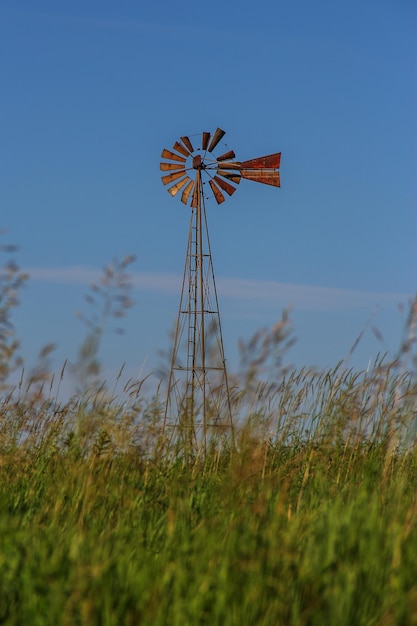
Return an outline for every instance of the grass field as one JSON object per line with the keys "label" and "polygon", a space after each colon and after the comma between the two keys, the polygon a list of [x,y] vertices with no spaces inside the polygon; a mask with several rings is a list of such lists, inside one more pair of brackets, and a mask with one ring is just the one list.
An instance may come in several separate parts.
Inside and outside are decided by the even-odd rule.
{"label": "grass field", "polygon": [[[382,371],[367,378],[336,372],[323,375],[291,374],[275,394],[286,417],[277,422],[278,408],[273,402],[267,413],[256,408],[237,427],[236,449],[215,435],[205,457],[172,455],[166,445],[155,408],[148,415],[145,403],[120,404],[116,401],[58,406],[38,393],[15,399],[5,397],[1,408],[0,505],[0,623],[9,625],[144,624],[253,624],[259,625],[296,624],[417,624],[417,453],[413,441],[403,439],[416,416],[411,378],[399,380],[394,373]],[[295,408],[300,405],[303,390],[308,395],[311,414],[317,409],[313,428],[305,432]],[[370,391],[378,398],[369,400]]]}
{"label": "grass field", "polygon": [[[143,625],[277,626],[281,625],[390,626],[417,624],[417,520],[416,379],[412,353],[417,304],[413,305],[398,359],[385,363],[383,358],[362,374],[345,369],[342,364],[327,372],[285,370],[280,362],[275,371],[253,353],[242,376],[233,378],[236,443],[212,430],[207,451],[173,449],[162,427],[161,397],[142,397],[140,386],[114,398],[104,390],[81,394],[62,404],[48,390],[48,372],[41,366],[28,387],[9,388],[6,376],[19,364],[10,334],[2,333],[1,358],[3,390],[0,412],[0,623],[10,626]],[[3,320],[11,312],[17,300],[7,300],[3,284]],[[97,372],[95,361],[84,350],[85,372]],[[279,341],[267,358],[280,353]],[[19,279],[12,271],[5,284]]]}

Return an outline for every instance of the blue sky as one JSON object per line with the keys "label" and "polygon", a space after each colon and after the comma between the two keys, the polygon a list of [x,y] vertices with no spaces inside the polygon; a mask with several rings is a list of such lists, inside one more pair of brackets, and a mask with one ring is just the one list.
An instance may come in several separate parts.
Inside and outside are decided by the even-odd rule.
{"label": "blue sky", "polygon": [[160,184],[160,152],[181,137],[221,127],[240,161],[281,150],[281,190],[243,180],[236,194],[221,206],[209,202],[208,210],[214,266],[218,283],[226,354],[234,367],[238,338],[248,339],[258,328],[273,325],[290,305],[297,343],[286,358],[289,363],[327,367],[344,358],[370,317],[384,338],[382,344],[368,328],[351,361],[362,369],[377,352],[398,349],[404,317],[397,308],[416,292],[417,247],[416,184],[417,131],[416,44],[417,9],[413,0],[293,1],[187,2],[80,1],[64,2],[0,0],[1,96],[0,190],[1,228],[8,230],[7,239],[19,245],[18,262],[32,275],[15,320],[28,364],[46,342],[56,342],[56,367],[66,358],[74,359],[85,332],[73,313],[86,308],[82,301],[90,283],[113,257],[132,253],[138,258],[132,268],[135,304],[124,324],[125,336],[108,333],[102,346],[101,361],[109,373],[126,361],[129,373],[152,370],[159,363],[158,351],[169,349],[169,333],[176,318],[190,212]]}

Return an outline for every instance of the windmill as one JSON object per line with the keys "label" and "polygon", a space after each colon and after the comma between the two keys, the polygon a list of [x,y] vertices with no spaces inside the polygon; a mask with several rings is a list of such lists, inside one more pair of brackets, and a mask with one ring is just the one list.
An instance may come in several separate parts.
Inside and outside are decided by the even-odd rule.
{"label": "windmill", "polygon": [[230,397],[219,310],[206,212],[206,199],[213,196],[218,204],[224,203],[226,193],[230,197],[235,191],[242,178],[278,187],[280,183],[279,169],[281,152],[241,162],[236,160],[234,150],[218,150],[226,132],[218,127],[212,136],[209,131],[195,136],[183,136],[175,142],[171,150],[162,150],[160,168],[163,173],[162,180],[171,196],[181,193],[181,201],[191,209],[187,248],[178,316],[175,331],[164,418],[164,428],[173,428],[172,434],[188,451],[201,444],[205,450],[209,435],[215,429],[233,434],[233,424]]}

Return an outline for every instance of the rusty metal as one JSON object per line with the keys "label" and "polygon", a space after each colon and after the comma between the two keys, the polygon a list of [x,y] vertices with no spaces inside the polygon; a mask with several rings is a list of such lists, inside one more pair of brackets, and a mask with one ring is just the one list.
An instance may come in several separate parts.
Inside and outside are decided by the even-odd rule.
{"label": "rusty metal", "polygon": [[[172,162],[161,162],[161,171],[175,171],[175,176],[163,176],[162,181],[165,185],[185,175],[187,162],[187,157],[191,157],[191,167],[195,170],[200,170],[206,173],[207,181],[202,180],[202,184],[208,181],[214,197],[218,203],[221,195],[219,187],[232,196],[231,188],[222,186],[218,180],[223,180],[229,185],[237,185],[242,178],[252,181],[280,188],[280,177],[279,170],[281,158],[281,153],[276,153],[244,161],[234,161],[236,155],[233,150],[229,150],[216,157],[215,161],[205,161],[205,157],[193,150],[193,146],[188,136],[182,136],[180,142],[176,142],[173,147],[177,153],[164,149],[161,157]],[[214,151],[226,133],[218,127],[212,137],[209,132],[203,132],[201,138],[201,148],[205,153]],[[181,195],[182,202],[187,203],[191,195],[191,191],[186,187],[187,192]],[[193,193],[190,205],[195,208],[196,200]],[[216,183],[214,186],[209,182],[216,179]]]}
{"label": "rusty metal", "polygon": [[240,170],[241,168],[241,163],[239,162],[221,162],[219,166],[221,169],[232,170]]}
{"label": "rusty metal", "polygon": [[243,169],[279,169],[281,157],[281,153],[275,153],[273,154],[245,161],[240,164]]}
{"label": "rusty metal", "polygon": [[236,155],[235,154],[233,150],[231,150],[227,152],[219,156],[218,156],[216,160],[219,162],[221,161],[225,161],[229,159],[234,159]]}
{"label": "rusty metal", "polygon": [[211,188],[214,196],[218,204],[220,204],[225,201],[225,197],[218,187],[212,179],[210,179],[209,182]]}
{"label": "rusty metal", "polygon": [[187,204],[188,200],[195,183],[192,179],[190,182],[184,190],[181,197],[181,201],[185,204]]}
{"label": "rusty metal", "polygon": [[175,150],[187,158],[190,156],[191,152],[186,148],[178,141],[176,141],[172,147],[173,150]]}
{"label": "rusty metal", "polygon": [[256,182],[258,182],[270,185],[277,187],[280,187],[280,177],[279,172],[273,170],[261,169],[242,169],[241,174],[242,178]]}
{"label": "rusty metal", "polygon": [[191,153],[195,152],[194,151],[194,148],[190,140],[187,136],[182,136],[180,139],[189,151]]}
{"label": "rusty metal", "polygon": [[161,179],[164,185],[166,185],[174,181],[183,176],[184,176],[184,170],[180,170],[182,171],[172,173],[161,177]]}
{"label": "rusty metal", "polygon": [[192,165],[193,169],[197,169],[201,168],[202,163],[202,159],[200,154],[198,154],[194,156],[192,160]]}
{"label": "rusty metal", "polygon": [[192,151],[191,152],[186,148],[179,142],[177,140],[172,148],[181,154],[186,157],[188,157],[191,155]]}
{"label": "rusty metal", "polygon": [[186,183],[190,181],[190,177],[186,176],[182,180],[178,182],[170,188],[168,190],[171,196],[174,196],[183,188]]}
{"label": "rusty metal", "polygon": [[275,153],[273,154],[241,162],[240,167],[240,171],[242,178],[253,181],[277,187],[280,187],[280,176],[278,170],[280,166],[281,153]]}
{"label": "rusty metal", "polygon": [[164,158],[171,160],[180,161],[178,162],[184,163],[186,162],[186,158],[185,158],[166,149],[165,148],[162,152],[161,157]]}
{"label": "rusty metal", "polygon": [[185,169],[184,165],[169,163],[161,162],[160,165],[160,169],[163,171],[178,170],[180,169],[185,170]]}
{"label": "rusty metal", "polygon": [[203,132],[202,135],[202,142],[201,146],[203,151],[206,150],[207,150],[209,139],[210,141],[210,133],[208,132]]}
{"label": "rusty metal", "polygon": [[[172,437],[182,442],[190,454],[197,445],[205,453],[208,438],[215,428],[231,433],[233,443],[234,430],[218,303],[207,222],[205,204],[206,198],[214,197],[218,205],[225,201],[225,194],[233,196],[242,178],[276,187],[280,187],[280,176],[279,172],[281,152],[244,161],[237,161],[235,153],[222,142],[225,133],[222,129],[217,128],[214,133],[204,132],[192,143],[188,136],[183,136],[173,144],[173,151],[164,149],[160,166],[161,172],[169,172],[161,177],[171,196],[180,195],[182,203],[191,205],[191,212],[186,260],[171,363],[163,428],[171,429]],[[219,146],[221,142],[227,150],[222,153]]]}
{"label": "rusty metal", "polygon": [[213,180],[225,191],[227,192],[229,196],[233,195],[237,188],[235,187],[225,180],[216,175]]}
{"label": "rusty metal", "polygon": [[225,131],[219,128],[217,128],[213,136],[209,146],[207,151],[211,153],[223,137],[225,135]]}
{"label": "rusty metal", "polygon": [[239,184],[241,179],[241,174],[234,171],[230,172],[223,170],[217,169],[217,174],[237,184]]}

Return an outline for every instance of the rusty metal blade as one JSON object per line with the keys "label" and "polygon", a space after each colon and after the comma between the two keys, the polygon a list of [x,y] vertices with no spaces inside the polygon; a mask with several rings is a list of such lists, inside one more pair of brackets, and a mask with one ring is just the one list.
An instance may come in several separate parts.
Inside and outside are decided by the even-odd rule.
{"label": "rusty metal blade", "polygon": [[161,177],[163,184],[166,185],[175,180],[184,176],[185,172],[184,170],[180,170],[182,171],[172,173]]}
{"label": "rusty metal blade", "polygon": [[221,168],[225,170],[240,170],[241,168],[241,163],[239,162],[221,162]]}
{"label": "rusty metal blade", "polygon": [[195,184],[193,193],[192,197],[191,206],[192,208],[196,208],[198,205],[198,197],[199,193],[198,186],[199,185]]}
{"label": "rusty metal blade", "polygon": [[234,172],[228,172],[223,170],[217,169],[217,174],[226,178],[237,184],[239,184],[241,179],[240,173]]}
{"label": "rusty metal blade", "polygon": [[217,186],[211,178],[209,181],[209,183],[215,198],[218,204],[219,204],[225,201],[225,198],[221,191]]}
{"label": "rusty metal blade", "polygon": [[235,158],[236,155],[235,154],[233,150],[231,150],[221,155],[215,159],[219,162],[220,161],[226,161],[226,160]]}
{"label": "rusty metal blade", "polygon": [[187,159],[166,149],[164,149],[161,154],[161,157],[164,158],[181,162],[181,163],[185,163]]}
{"label": "rusty metal blade", "polygon": [[181,197],[181,201],[185,204],[187,204],[188,199],[190,195],[194,185],[194,181],[192,180],[190,180],[190,181],[184,190]]}
{"label": "rusty metal blade", "polygon": [[192,144],[188,136],[183,136],[180,138],[183,143],[190,152],[190,153],[194,152],[194,149]]}
{"label": "rusty metal blade", "polygon": [[273,154],[257,158],[242,162],[240,166],[244,169],[278,169],[280,166],[281,153],[275,153]]}
{"label": "rusty metal blade", "polygon": [[175,196],[184,186],[191,179],[187,176],[185,176],[185,178],[181,180],[174,185],[170,188],[168,190],[171,196]]}
{"label": "rusty metal blade", "polygon": [[160,164],[160,168],[162,171],[177,170],[181,170],[179,169],[185,170],[185,169],[184,165],[178,164],[161,162]]}
{"label": "rusty metal blade", "polygon": [[190,153],[188,149],[184,147],[181,143],[177,142],[174,143],[173,149],[175,150],[186,157],[190,156]]}
{"label": "rusty metal blade", "polygon": [[225,191],[227,192],[230,197],[236,190],[236,187],[235,187],[225,180],[222,179],[218,176],[214,176],[214,179],[219,186]]}
{"label": "rusty metal blade", "polygon": [[223,137],[225,135],[225,131],[219,128],[217,128],[211,140],[210,144],[208,148],[208,152],[212,152],[219,142]]}
{"label": "rusty metal blade", "polygon": [[202,150],[206,150],[210,139],[210,133],[208,132],[203,132],[202,135]]}
{"label": "rusty metal blade", "polygon": [[278,187],[280,187],[280,176],[279,172],[269,169],[260,170],[252,169],[242,169],[241,172],[242,178]]}

